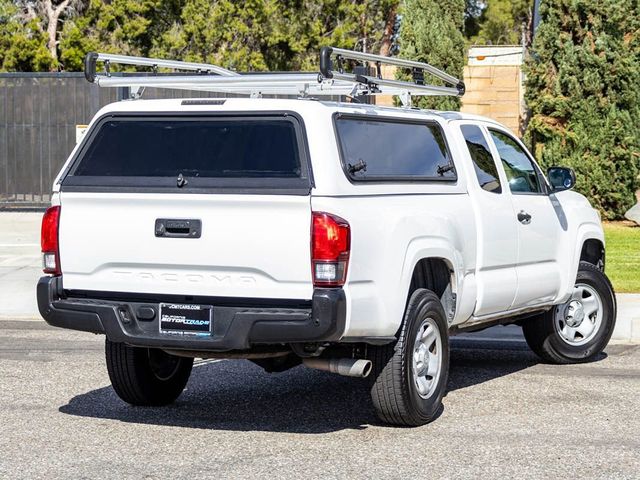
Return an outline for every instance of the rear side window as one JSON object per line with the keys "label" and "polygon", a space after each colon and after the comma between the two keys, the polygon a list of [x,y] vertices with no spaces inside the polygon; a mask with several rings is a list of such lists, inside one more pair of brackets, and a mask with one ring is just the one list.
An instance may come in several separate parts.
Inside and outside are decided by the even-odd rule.
{"label": "rear side window", "polygon": [[475,125],[463,125],[461,128],[469,152],[473,163],[478,182],[482,189],[494,193],[501,193],[502,190],[496,165],[487,142],[480,128]]}
{"label": "rear side window", "polygon": [[422,123],[412,123],[395,121],[387,119],[381,120],[365,119],[361,117],[337,116],[336,126],[344,167],[350,178],[355,181],[414,180],[441,180],[456,181],[456,174],[441,127],[436,122]]}
{"label": "rear side window", "polygon": [[158,187],[178,187],[177,180],[180,175],[186,180],[181,191],[187,192],[194,188],[218,187],[300,186],[309,186],[308,170],[303,160],[300,127],[291,117],[257,118],[211,116],[207,117],[112,117],[104,119],[96,128],[73,165],[62,185],[84,185]]}

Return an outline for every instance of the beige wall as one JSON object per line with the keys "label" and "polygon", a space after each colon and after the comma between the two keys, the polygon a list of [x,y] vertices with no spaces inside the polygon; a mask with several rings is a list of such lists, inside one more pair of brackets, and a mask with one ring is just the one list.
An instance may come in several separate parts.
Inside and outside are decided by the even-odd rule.
{"label": "beige wall", "polygon": [[462,99],[461,112],[480,115],[489,117],[505,125],[515,133],[519,134],[520,122],[522,111],[521,69],[519,66],[507,65],[485,66],[469,65],[464,68],[464,79],[466,87],[466,92]]}
{"label": "beige wall", "polygon": [[[375,104],[383,106],[394,106],[394,101],[392,95],[376,95],[375,98]],[[389,79],[395,79],[396,71],[396,67],[392,65],[382,65],[381,68],[382,78]]]}

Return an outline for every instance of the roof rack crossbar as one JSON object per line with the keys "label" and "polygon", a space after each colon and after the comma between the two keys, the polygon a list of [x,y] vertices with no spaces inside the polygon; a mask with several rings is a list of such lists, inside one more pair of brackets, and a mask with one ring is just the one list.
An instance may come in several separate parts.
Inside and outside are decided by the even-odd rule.
{"label": "roof rack crossbar", "polygon": [[323,47],[321,54],[321,65],[320,63],[321,72],[326,78],[331,78],[332,73],[332,65],[331,56],[341,57],[343,59],[347,59],[391,65],[409,68],[421,69],[451,85],[456,86],[462,82],[458,79],[436,68],[429,64],[395,57],[389,57],[361,52],[354,51],[332,47]]}
{"label": "roof rack crossbar", "polygon": [[[88,81],[103,87],[134,87],[140,91],[147,87],[204,91],[260,96],[264,94],[277,95],[315,96],[399,95],[405,104],[410,104],[410,97],[418,95],[438,95],[461,96],[464,92],[464,83],[428,64],[398,58],[381,56],[329,47],[323,47],[320,57],[320,73],[307,72],[301,73],[265,73],[239,74],[216,65],[91,52],[85,58],[85,76]],[[412,69],[413,82],[382,78],[382,63]],[[137,74],[112,75],[109,68],[114,64],[120,64],[151,67],[153,75]],[[371,75],[345,72],[345,59],[374,63],[376,69],[369,69]],[[450,86],[430,85],[424,83],[424,71],[432,74]],[[158,74],[157,68],[168,68],[180,72],[167,75]],[[97,73],[97,62],[103,62],[105,69],[104,73]],[[333,70],[333,56],[338,69]]]}
{"label": "roof rack crossbar", "polygon": [[112,64],[118,64],[140,66],[149,66],[155,69],[160,68],[168,68],[176,70],[198,71],[204,73],[209,72],[224,76],[239,76],[239,74],[216,65],[210,64],[169,60],[113,54],[90,52],[85,56],[85,76],[87,80],[93,83],[96,77],[97,62],[101,61],[105,63],[105,69]]}
{"label": "roof rack crossbar", "polygon": [[[357,82],[364,83],[375,88],[379,88],[383,86],[393,87],[407,92],[411,95],[438,96],[436,95],[451,96],[459,96],[461,92],[456,88],[443,86],[427,85],[416,83],[412,83],[404,81],[378,78],[366,75],[357,75]],[[332,78],[338,80],[349,81],[354,82],[354,74],[346,74],[334,72]],[[384,92],[374,92],[371,94],[380,93],[389,94]]]}

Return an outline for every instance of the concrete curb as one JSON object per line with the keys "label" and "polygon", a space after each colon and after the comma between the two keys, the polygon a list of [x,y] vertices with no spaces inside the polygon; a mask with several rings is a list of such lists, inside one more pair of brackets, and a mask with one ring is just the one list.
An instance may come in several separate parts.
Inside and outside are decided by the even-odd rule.
{"label": "concrete curb", "polygon": [[616,326],[611,340],[633,343],[640,343],[640,294],[616,294],[618,308]]}

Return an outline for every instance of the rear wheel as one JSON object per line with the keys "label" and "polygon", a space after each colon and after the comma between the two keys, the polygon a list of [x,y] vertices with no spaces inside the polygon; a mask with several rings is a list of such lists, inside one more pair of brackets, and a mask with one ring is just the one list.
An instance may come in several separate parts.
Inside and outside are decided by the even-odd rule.
{"label": "rear wheel", "polygon": [[556,306],[547,312],[524,322],[523,331],[526,341],[532,350],[546,362],[559,364],[578,363],[591,361],[604,350],[613,332],[616,316],[616,306],[614,292],[608,279],[603,272],[590,263],[581,262],[571,298],[564,304]]}
{"label": "rear wheel", "polygon": [[140,406],[159,406],[171,403],[181,394],[189,378],[193,363],[193,358],[188,358],[171,355],[159,349],[132,347],[123,343],[111,342],[107,338],[105,348],[107,369],[113,387],[119,397],[127,403]]}
{"label": "rear wheel", "polygon": [[401,330],[397,342],[388,345],[369,347],[370,357],[373,363],[371,394],[373,403],[379,417],[384,421],[391,424],[415,426],[428,423],[437,417],[446,388],[449,366],[448,328],[444,311],[440,301],[436,294],[426,289],[419,289],[414,292],[409,300]]}

